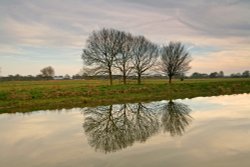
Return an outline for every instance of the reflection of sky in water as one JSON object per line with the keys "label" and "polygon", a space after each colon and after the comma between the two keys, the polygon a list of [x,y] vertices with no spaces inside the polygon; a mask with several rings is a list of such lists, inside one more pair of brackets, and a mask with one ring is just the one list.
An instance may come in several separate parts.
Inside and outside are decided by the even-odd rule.
{"label": "reflection of sky in water", "polygon": [[181,99],[175,100],[189,105],[192,110],[197,111],[212,111],[221,109],[224,110],[226,106],[226,108],[231,107],[239,109],[246,106],[249,107],[250,99],[249,100],[250,95],[248,94],[244,94],[240,95],[228,95],[222,96],[204,97],[199,97],[192,99],[185,99],[179,100]]}
{"label": "reflection of sky in water", "polygon": [[[132,145],[116,152],[107,154],[97,151],[89,145],[87,136],[85,136],[83,125],[85,119],[83,115],[85,109],[76,109],[56,111],[42,111],[25,114],[0,114],[0,166],[6,166],[10,167],[19,166],[23,167],[36,166],[100,166],[104,167],[113,166],[119,167],[126,166],[188,166],[202,166],[233,167],[237,166],[244,167],[248,167],[250,163],[250,94],[243,94],[241,95],[210,97],[202,97],[191,99],[178,100],[174,101],[186,105],[192,110],[190,114],[193,118],[191,124],[185,128],[185,133],[181,136],[178,135],[173,137],[168,133],[155,133],[144,142],[136,142]],[[146,103],[145,105],[156,109],[155,105]],[[166,100],[155,104],[167,104]],[[119,105],[115,105],[113,109],[119,109]],[[120,116],[117,112],[115,116]],[[134,116],[130,115],[131,119]]]}

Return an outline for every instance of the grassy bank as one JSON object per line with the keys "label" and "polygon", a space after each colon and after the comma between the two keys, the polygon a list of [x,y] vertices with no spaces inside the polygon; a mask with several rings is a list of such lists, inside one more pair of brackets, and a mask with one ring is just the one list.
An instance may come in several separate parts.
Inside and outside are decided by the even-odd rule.
{"label": "grassy bank", "polygon": [[116,103],[121,103],[145,101],[152,101],[165,99],[190,98],[200,96],[208,96],[246,93],[250,93],[250,79],[202,79],[198,80],[174,81],[172,85],[167,84],[165,80],[146,80],[142,85],[138,85],[133,81],[129,81],[129,85],[123,85],[117,80],[113,86],[108,86],[108,81],[92,80],[79,80],[57,81],[20,81],[0,82],[0,112],[26,112],[34,110],[69,108],[102,105]]}

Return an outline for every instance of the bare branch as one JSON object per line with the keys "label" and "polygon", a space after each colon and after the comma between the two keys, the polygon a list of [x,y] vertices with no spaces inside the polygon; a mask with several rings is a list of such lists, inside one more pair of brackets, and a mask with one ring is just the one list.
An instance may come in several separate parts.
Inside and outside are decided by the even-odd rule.
{"label": "bare branch", "polygon": [[134,37],[133,44],[132,52],[133,54],[132,62],[133,66],[133,69],[137,75],[138,79],[138,84],[142,83],[141,82],[141,78],[142,74],[154,66],[158,56],[158,49],[157,45],[154,44],[142,36],[137,36],[139,37]]}

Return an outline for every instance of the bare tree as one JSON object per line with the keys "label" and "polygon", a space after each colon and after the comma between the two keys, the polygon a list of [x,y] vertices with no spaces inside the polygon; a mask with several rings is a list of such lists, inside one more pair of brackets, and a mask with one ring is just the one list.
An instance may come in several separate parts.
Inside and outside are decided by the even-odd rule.
{"label": "bare tree", "polygon": [[66,74],[63,78],[67,80],[71,79],[70,75],[68,74]]}
{"label": "bare tree", "polygon": [[133,67],[133,69],[137,75],[138,84],[141,84],[141,76],[148,70],[154,66],[158,56],[158,49],[157,45],[154,44],[142,36],[136,36],[138,37],[134,37],[133,44],[133,51],[132,49],[133,55],[132,61]]}
{"label": "bare tree", "polygon": [[121,42],[122,42],[121,37],[124,32],[113,29],[107,29],[103,28],[103,29],[99,31],[95,31],[91,34],[87,40],[85,49],[83,49],[82,58],[84,62],[88,65],[94,65],[95,67],[96,73],[108,73],[110,81],[110,85],[112,85],[112,68],[114,64],[115,59],[120,50]]}
{"label": "bare tree", "polygon": [[129,33],[123,33],[121,37],[121,44],[119,53],[116,58],[114,65],[114,67],[118,69],[122,74],[123,79],[123,83],[126,84],[127,77],[132,70],[132,66],[131,61],[132,56],[133,40],[133,36]]}
{"label": "bare tree", "polygon": [[55,73],[55,69],[54,71],[53,67],[49,66],[47,67],[46,67],[40,70],[40,71],[42,74],[42,76],[47,78],[54,77]]}
{"label": "bare tree", "polygon": [[218,73],[219,77],[223,78],[224,77],[224,73],[225,72],[221,71]]}
{"label": "bare tree", "polygon": [[183,45],[179,42],[170,42],[168,46],[164,46],[162,49],[161,53],[161,57],[162,63],[160,68],[162,72],[163,72],[167,75],[169,79],[169,83],[171,83],[172,79],[172,77],[180,74],[184,74],[186,72],[191,68],[189,65],[189,64],[191,60],[190,54],[186,51],[184,45]]}

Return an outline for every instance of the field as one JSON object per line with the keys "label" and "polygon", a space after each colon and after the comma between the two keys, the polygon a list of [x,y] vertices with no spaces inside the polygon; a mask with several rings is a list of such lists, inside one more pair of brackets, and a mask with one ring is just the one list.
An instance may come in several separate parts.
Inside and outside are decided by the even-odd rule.
{"label": "field", "polygon": [[244,93],[250,93],[250,79],[188,79],[184,81],[174,80],[173,84],[169,85],[166,80],[148,80],[143,80],[143,84],[137,86],[136,81],[131,81],[126,85],[122,85],[121,81],[115,80],[113,86],[109,86],[107,80],[65,80],[57,81],[59,80],[47,81],[16,81],[0,82],[0,112],[26,112],[34,110],[49,109],[56,109],[78,107],[92,106],[116,103],[123,103],[145,101],[152,101],[166,99],[189,98],[200,96],[205,96],[224,95]]}

